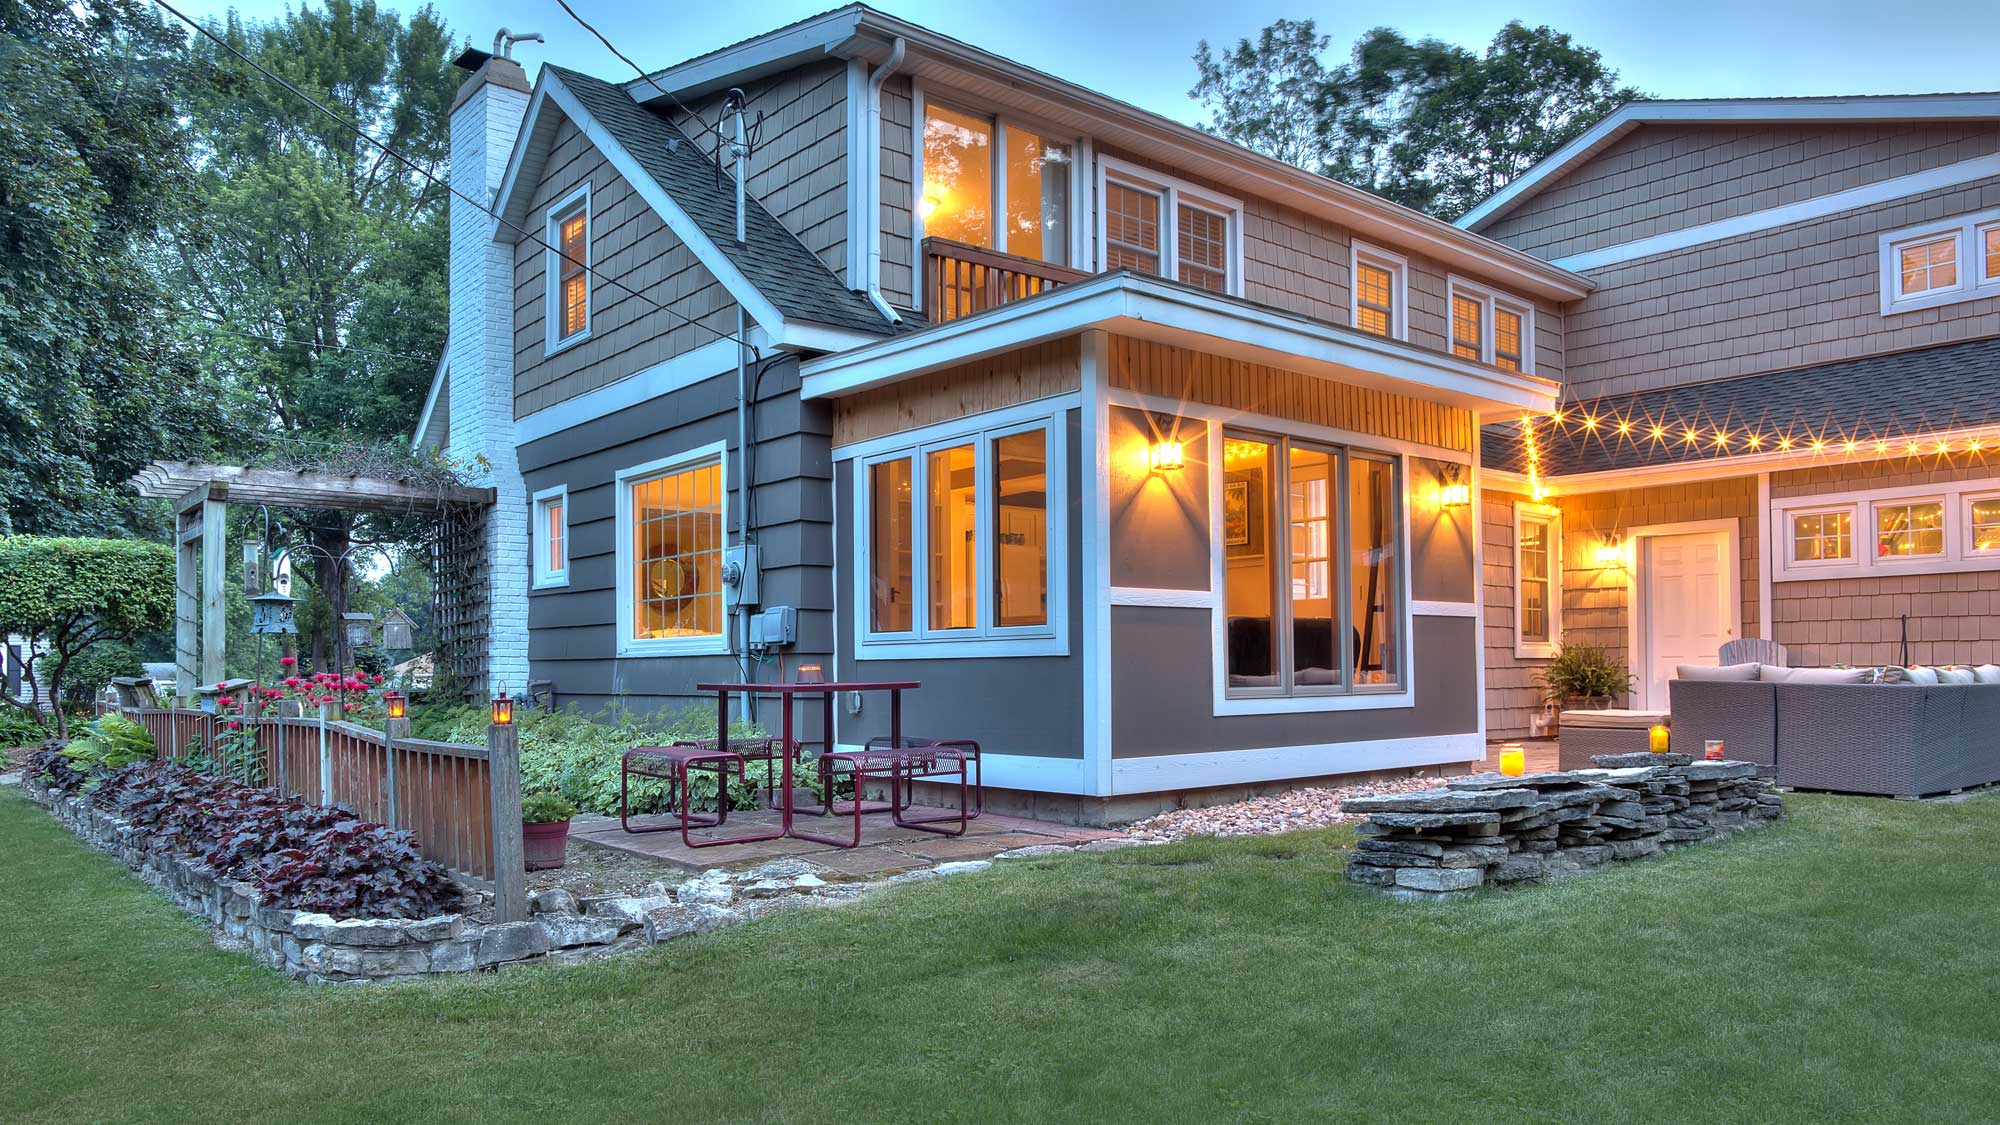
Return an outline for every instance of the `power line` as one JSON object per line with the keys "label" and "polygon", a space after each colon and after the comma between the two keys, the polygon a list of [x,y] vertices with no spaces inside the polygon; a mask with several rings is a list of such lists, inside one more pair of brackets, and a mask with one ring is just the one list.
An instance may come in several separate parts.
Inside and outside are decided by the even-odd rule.
{"label": "power line", "polygon": [[712,134],[717,142],[716,159],[720,168],[723,146],[729,139],[723,134],[719,123],[711,127],[702,116],[689,108],[671,91],[662,86],[646,71],[621,50],[600,30],[582,17],[567,0],[556,0],[560,7],[578,24],[597,39],[606,49],[632,69],[655,90],[666,97],[685,115],[701,125],[702,131]]}
{"label": "power line", "polygon": [[217,318],[202,316],[214,332],[246,339],[281,345],[291,345],[308,347],[320,351],[350,352],[375,355],[435,364],[439,357],[389,351],[353,345],[328,344],[256,333],[239,328]]}
{"label": "power line", "polygon": [[434,185],[511,229],[521,236],[584,271],[593,278],[615,286],[681,322],[748,349],[753,355],[761,356],[759,349],[737,335],[719,330],[665,305],[616,278],[606,278],[587,264],[567,255],[538,235],[520,226],[480,201],[460,191],[393,147],[377,139],[358,124],[343,117],[284,78],[276,74],[212,31],[163,0],[153,0],[157,5],[183,23],[339,125]]}

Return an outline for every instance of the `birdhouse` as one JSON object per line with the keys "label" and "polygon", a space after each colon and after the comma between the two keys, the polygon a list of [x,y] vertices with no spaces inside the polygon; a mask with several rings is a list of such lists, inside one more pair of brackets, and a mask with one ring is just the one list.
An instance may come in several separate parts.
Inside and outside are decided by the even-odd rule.
{"label": "birdhouse", "polygon": [[382,645],[386,650],[408,650],[414,648],[414,621],[398,607],[391,607],[385,614],[382,620]]}
{"label": "birdhouse", "polygon": [[371,613],[344,613],[342,617],[343,635],[350,649],[368,647],[374,644],[374,634],[375,618]]}
{"label": "birdhouse", "polygon": [[249,599],[252,609],[251,633],[256,634],[295,634],[297,630],[295,615],[295,599],[284,594],[273,591]]}

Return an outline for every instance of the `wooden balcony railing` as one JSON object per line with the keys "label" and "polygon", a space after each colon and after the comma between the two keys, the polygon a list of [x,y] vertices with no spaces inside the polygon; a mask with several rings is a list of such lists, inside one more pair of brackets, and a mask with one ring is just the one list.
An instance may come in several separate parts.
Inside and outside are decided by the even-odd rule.
{"label": "wooden balcony railing", "polygon": [[923,243],[925,289],[922,313],[932,323],[946,322],[1027,297],[1088,277],[1087,273],[945,239],[928,237]]}

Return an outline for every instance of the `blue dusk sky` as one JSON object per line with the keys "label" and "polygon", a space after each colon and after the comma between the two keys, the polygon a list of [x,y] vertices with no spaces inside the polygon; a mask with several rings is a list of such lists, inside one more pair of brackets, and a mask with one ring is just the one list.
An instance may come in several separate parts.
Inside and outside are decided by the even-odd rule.
{"label": "blue dusk sky", "polygon": [[[1447,0],[1394,6],[1197,0],[985,0],[980,2],[880,3],[876,7],[999,54],[1176,119],[1197,123],[1201,110],[1186,94],[1196,78],[1191,56],[1202,38],[1219,47],[1253,35],[1277,18],[1314,18],[1339,57],[1368,28],[1385,22],[1412,38],[1434,36],[1479,50],[1508,19],[1551,26],[1598,50],[1626,81],[1657,97],[1790,96],[1992,90],[2000,87],[1990,48],[2000,40],[2000,4],[1985,0],[1712,0],[1554,0],[1508,5]],[[571,0],[573,6],[643,67],[659,68],[833,7],[822,0],[772,0],[760,3],[693,3],[664,0]],[[547,45],[525,44],[516,54],[530,68],[546,60],[615,80],[633,75],[550,0],[439,0],[435,5],[458,37],[486,47],[498,26],[544,33]],[[230,3],[197,1],[182,8],[200,19],[233,9],[253,20],[283,15],[284,0]],[[409,11],[417,4],[378,0],[385,7]]]}

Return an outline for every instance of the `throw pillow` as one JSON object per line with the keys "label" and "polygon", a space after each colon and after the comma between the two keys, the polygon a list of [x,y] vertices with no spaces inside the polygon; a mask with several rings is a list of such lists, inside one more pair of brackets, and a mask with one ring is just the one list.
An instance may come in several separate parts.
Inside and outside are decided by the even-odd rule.
{"label": "throw pillow", "polygon": [[1758,680],[1762,665],[1754,662],[1723,666],[1693,665],[1677,665],[1676,678],[1691,681],[1722,681],[1745,682]]}
{"label": "throw pillow", "polygon": [[1872,669],[1818,668],[1796,668],[1792,669],[1773,669],[1785,674],[1778,681],[1793,684],[1837,685],[1844,684],[1862,684],[1871,682]]}
{"label": "throw pillow", "polygon": [[1951,667],[1937,669],[1938,681],[1943,684],[1970,684],[1976,682],[1974,671],[1970,668]]}
{"label": "throw pillow", "polygon": [[1990,664],[1984,664],[1973,668],[1975,682],[1982,683],[2000,683],[2000,665]]}
{"label": "throw pillow", "polygon": [[1902,669],[1904,682],[1928,686],[1936,685],[1940,682],[1937,669],[1923,666],[1911,666]]}

